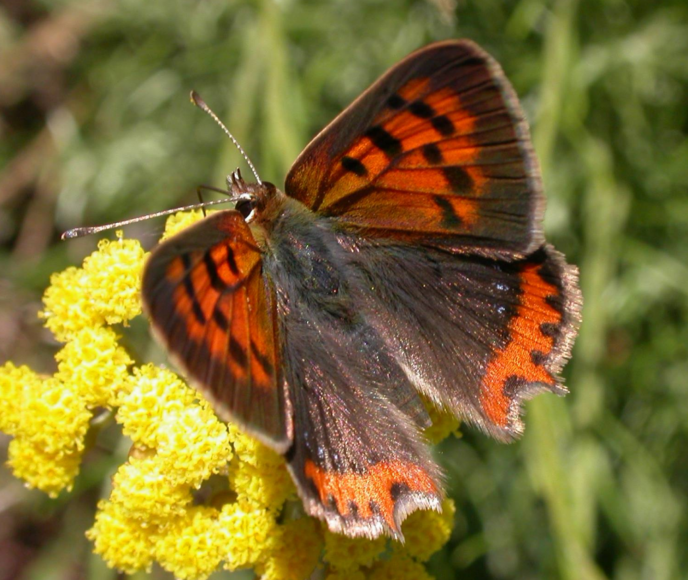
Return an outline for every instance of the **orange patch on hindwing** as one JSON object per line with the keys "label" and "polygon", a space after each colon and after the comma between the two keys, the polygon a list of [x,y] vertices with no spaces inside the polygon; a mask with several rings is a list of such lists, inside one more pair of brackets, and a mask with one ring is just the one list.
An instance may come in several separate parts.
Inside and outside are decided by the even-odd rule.
{"label": "orange patch on hindwing", "polygon": [[394,518],[394,510],[398,494],[407,491],[437,496],[439,489],[428,473],[420,466],[409,462],[396,460],[384,461],[370,466],[365,473],[346,472],[340,473],[334,471],[329,472],[316,466],[310,459],[305,462],[305,474],[313,483],[324,506],[333,501],[337,511],[342,517],[353,516],[360,519],[369,519],[378,514],[392,530],[398,531]]}
{"label": "orange patch on hindwing", "polygon": [[510,408],[515,396],[506,387],[513,381],[517,389],[519,382],[533,383],[556,384],[556,380],[546,368],[545,360],[555,347],[555,334],[547,329],[560,325],[562,321],[562,314],[548,302],[548,297],[560,295],[560,290],[554,285],[544,280],[539,272],[543,264],[527,264],[519,276],[521,289],[520,302],[515,316],[511,319],[508,329],[509,342],[489,363],[481,385],[480,403],[487,418],[499,427],[507,428],[510,420]]}

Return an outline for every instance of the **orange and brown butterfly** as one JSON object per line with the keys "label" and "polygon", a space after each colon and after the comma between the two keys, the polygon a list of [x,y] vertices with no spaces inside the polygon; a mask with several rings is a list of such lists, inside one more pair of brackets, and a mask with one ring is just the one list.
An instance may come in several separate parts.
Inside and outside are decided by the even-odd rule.
{"label": "orange and brown butterfly", "polygon": [[580,317],[581,299],[575,269],[544,240],[541,222],[544,204],[538,167],[519,102],[497,63],[474,43],[462,40],[434,44],[416,52],[392,68],[312,140],[288,173],[284,193],[270,183],[245,183],[237,171],[227,180],[237,208],[216,213],[158,246],[151,255],[143,277],[143,300],[157,334],[194,385],[212,401],[219,416],[237,423],[285,457],[307,512],[325,520],[332,530],[355,536],[401,535],[401,521],[416,509],[441,509],[442,473],[432,460],[421,433],[431,422],[420,395],[500,440],[509,441],[522,433],[521,402],[540,392],[567,393],[556,376],[569,356]]}

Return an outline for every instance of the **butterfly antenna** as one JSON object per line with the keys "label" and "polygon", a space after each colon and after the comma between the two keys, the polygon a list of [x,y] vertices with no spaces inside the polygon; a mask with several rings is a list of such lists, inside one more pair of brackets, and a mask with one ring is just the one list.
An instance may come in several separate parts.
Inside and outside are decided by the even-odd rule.
{"label": "butterfly antenna", "polygon": [[193,103],[209,115],[223,130],[231,140],[240,152],[249,166],[256,178],[258,184],[263,184],[253,164],[248,156],[236,139],[230,132],[218,117],[209,107],[200,96],[199,94],[192,90],[190,96]]}
{"label": "butterfly antenna", "polygon": [[79,227],[68,230],[61,235],[61,240],[71,239],[85,236],[135,223],[149,219],[168,215],[182,211],[186,211],[203,208],[224,203],[237,202],[238,197],[230,197],[216,200],[215,200],[169,209],[129,219],[99,226]]}

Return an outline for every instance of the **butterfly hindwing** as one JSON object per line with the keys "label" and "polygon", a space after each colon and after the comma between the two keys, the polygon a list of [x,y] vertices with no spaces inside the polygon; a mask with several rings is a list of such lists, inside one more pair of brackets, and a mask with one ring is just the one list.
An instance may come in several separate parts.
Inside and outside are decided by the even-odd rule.
{"label": "butterfly hindwing", "polygon": [[[544,390],[562,394],[567,391],[560,384],[557,374],[569,356],[580,318],[581,298],[577,285],[577,269],[566,264],[558,252],[546,245],[524,258],[509,262],[464,256],[459,260],[449,253],[421,247],[379,245],[357,240],[357,251],[352,253],[354,267],[361,282],[359,299],[366,317],[384,338],[386,344],[419,391],[457,415],[479,426],[500,440],[509,440],[521,434],[520,402]],[[375,287],[374,293],[364,290]]]}
{"label": "butterfly hindwing", "polygon": [[337,319],[310,314],[306,309],[302,316],[289,316],[283,320],[285,332],[291,339],[285,345],[285,367],[294,403],[294,443],[287,456],[288,464],[308,513],[326,520],[331,530],[355,536],[378,537],[382,532],[400,538],[402,521],[409,513],[418,509],[438,509],[441,501],[441,477],[420,434],[419,427],[429,425],[427,415],[415,407],[419,402],[408,381],[373,329],[360,319],[345,323]]}
{"label": "butterfly hindwing", "polygon": [[322,215],[331,216],[365,236],[425,243],[453,251],[511,258],[535,250],[543,241],[540,225],[542,198],[539,172],[518,100],[497,63],[471,41],[441,42],[416,52],[391,69],[316,137],[295,162],[286,180],[286,193]]}
{"label": "butterfly hindwing", "polygon": [[410,512],[420,509],[439,510],[442,496],[441,475],[420,435],[401,412],[384,399],[371,399],[364,391],[366,386],[338,382],[343,376],[314,376],[310,371],[298,385],[293,453],[288,455],[288,464],[308,513],[327,521],[331,530],[353,536],[376,537],[383,533],[400,538],[402,522]]}
{"label": "butterfly hindwing", "polygon": [[365,320],[355,299],[346,268],[346,252],[338,243],[334,233],[311,214],[293,213],[291,205],[273,232],[274,254],[265,257],[265,266],[276,285],[285,377],[294,409],[294,442],[287,454],[288,464],[308,513],[326,520],[330,529],[352,535],[375,537],[384,532],[399,537],[401,520],[415,509],[438,508],[441,496],[440,476],[419,431],[430,424],[430,419],[410,381],[391,355],[377,331]]}
{"label": "butterfly hindwing", "polygon": [[144,271],[142,291],[144,304],[158,335],[186,374],[213,404],[219,416],[236,421],[250,432],[276,449],[284,451],[291,441],[291,417],[283,380],[276,320],[276,303],[271,281],[263,273],[261,255],[249,228],[239,212],[231,210],[216,213],[159,245],[151,255]]}

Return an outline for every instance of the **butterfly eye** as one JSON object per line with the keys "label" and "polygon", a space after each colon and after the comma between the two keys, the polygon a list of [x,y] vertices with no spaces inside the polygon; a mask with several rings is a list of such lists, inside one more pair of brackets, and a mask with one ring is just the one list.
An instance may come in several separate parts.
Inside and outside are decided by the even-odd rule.
{"label": "butterfly eye", "polygon": [[252,221],[254,217],[256,205],[256,199],[252,196],[246,196],[238,200],[236,204],[235,209],[240,212],[243,218],[248,222]]}

